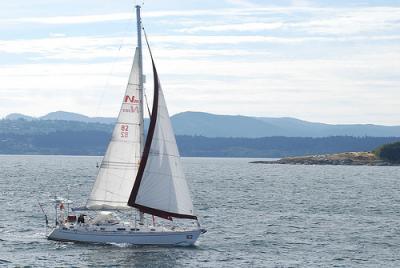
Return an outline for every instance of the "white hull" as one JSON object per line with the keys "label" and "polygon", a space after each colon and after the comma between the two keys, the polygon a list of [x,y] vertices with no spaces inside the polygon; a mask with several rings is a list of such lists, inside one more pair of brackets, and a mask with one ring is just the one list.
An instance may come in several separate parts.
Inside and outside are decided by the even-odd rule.
{"label": "white hull", "polygon": [[86,230],[83,228],[72,230],[61,227],[57,227],[49,234],[48,239],[50,240],[78,242],[95,243],[115,243],[139,245],[165,245],[188,246],[193,245],[204,230],[199,229],[180,231],[161,231],[157,230],[153,231],[104,231]]}

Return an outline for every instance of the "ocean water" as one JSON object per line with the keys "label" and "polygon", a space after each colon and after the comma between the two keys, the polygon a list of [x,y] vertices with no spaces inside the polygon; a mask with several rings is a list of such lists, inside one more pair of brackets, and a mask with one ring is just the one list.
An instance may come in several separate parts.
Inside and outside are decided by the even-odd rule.
{"label": "ocean water", "polygon": [[[49,241],[45,238],[44,219],[37,202],[48,203],[54,193],[64,195],[68,184],[70,188],[70,198],[83,203],[92,185],[96,171],[96,163],[101,157],[45,156],[0,156],[0,266],[55,267],[270,267],[400,267],[400,167],[320,166],[302,166],[249,164],[250,159],[184,158],[183,162],[192,193],[195,208],[202,224],[209,231],[201,237],[195,247],[171,247],[111,245],[95,245]],[[51,216],[53,211],[47,206],[48,212]]]}

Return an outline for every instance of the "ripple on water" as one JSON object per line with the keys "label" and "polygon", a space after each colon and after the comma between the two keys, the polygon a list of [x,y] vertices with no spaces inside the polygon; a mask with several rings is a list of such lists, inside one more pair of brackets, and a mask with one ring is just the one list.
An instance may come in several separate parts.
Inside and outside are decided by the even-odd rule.
{"label": "ripple on water", "polygon": [[[249,159],[212,159],[184,158],[184,166],[200,221],[208,231],[199,241],[197,247],[185,248],[163,247],[139,247],[122,244],[104,245],[90,245],[49,241],[44,238],[43,216],[40,210],[26,200],[27,192],[32,200],[49,200],[55,193],[62,195],[67,185],[74,185],[69,196],[79,204],[83,204],[90,190],[97,170],[94,165],[102,158],[95,157],[34,156],[0,156],[1,186],[0,199],[4,205],[0,213],[0,242],[0,264],[8,266],[56,267],[61,265],[91,267],[107,266],[124,267],[130,266],[147,267],[400,267],[400,233],[399,229],[400,213],[398,209],[400,205],[400,167],[352,167],[261,165],[248,164]],[[51,218],[53,209],[50,204],[45,208]]]}
{"label": "ripple on water", "polygon": [[13,262],[4,259],[0,259],[0,264],[10,264]]}

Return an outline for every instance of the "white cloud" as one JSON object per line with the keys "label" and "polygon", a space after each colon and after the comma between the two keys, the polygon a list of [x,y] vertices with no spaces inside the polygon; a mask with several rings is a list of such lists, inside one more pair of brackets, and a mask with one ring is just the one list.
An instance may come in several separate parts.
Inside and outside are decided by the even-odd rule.
{"label": "white cloud", "polygon": [[[369,8],[347,9],[340,8],[334,9],[322,9],[305,8],[306,12],[311,14],[301,18],[293,19],[286,17],[273,18],[268,18],[268,22],[247,22],[219,24],[214,24],[188,27],[178,30],[186,33],[204,32],[225,32],[229,31],[250,32],[259,32],[278,29],[286,31],[289,35],[300,32],[313,34],[334,35],[365,34],[363,33],[379,33],[383,31],[388,31],[400,28],[398,21],[400,16],[400,8],[386,7],[367,7]],[[287,11],[294,11],[288,8]],[[244,20],[242,17],[237,20]]]}
{"label": "white cloud", "polygon": [[[0,53],[19,54],[30,54],[30,57],[38,60],[47,59],[70,60],[68,61],[79,60],[88,60],[104,58],[108,58],[112,60],[116,58],[132,58],[134,49],[135,40],[130,37],[103,37],[99,36],[89,37],[64,37],[54,37],[26,40],[0,40]],[[197,43],[197,36],[194,41],[191,37],[176,37],[152,36],[151,38],[157,45],[155,51],[158,57],[181,58],[187,58],[225,56],[247,56],[268,55],[263,51],[259,51],[243,49],[210,49],[200,48],[196,49],[178,48],[171,48],[166,45],[173,39],[176,42],[187,40],[188,43]],[[220,41],[226,41],[225,37],[220,39]],[[202,41],[208,38],[201,38]],[[214,41],[218,43],[218,39]]]}
{"label": "white cloud", "polygon": [[[196,110],[228,114],[241,114],[263,116],[295,116],[316,121],[322,121],[336,114],[337,122],[349,122],[362,117],[362,113],[367,110],[375,112],[381,123],[397,122],[383,119],[380,114],[398,111],[393,105],[398,100],[398,89],[400,79],[387,81],[386,75],[396,76],[400,67],[400,61],[393,61],[400,56],[399,50],[378,55],[372,54],[354,55],[348,59],[314,60],[305,59],[297,60],[270,59],[262,62],[221,60],[211,62],[205,59],[180,59],[163,56],[156,61],[170,110],[172,114],[188,110]],[[114,116],[118,108],[121,95],[124,89],[131,62],[128,59],[116,62],[112,76],[110,63],[87,64],[83,63],[56,64],[25,64],[12,66],[0,66],[0,77],[4,91],[0,93],[1,99],[16,95],[13,101],[17,103],[19,96],[32,96],[30,102],[41,103],[38,113],[42,114],[56,110],[64,110],[81,112],[90,115]],[[22,108],[36,112],[32,103],[18,101]],[[355,117],[344,116],[351,112]],[[146,87],[151,89],[151,82]],[[99,112],[98,103],[102,104]],[[374,105],[377,100],[380,105]]]}
{"label": "white cloud", "polygon": [[[394,7],[373,7],[351,8],[326,8],[309,6],[297,3],[293,6],[283,7],[254,7],[208,10],[185,10],[157,11],[145,12],[143,16],[149,19],[153,18],[174,17],[178,20],[187,17],[198,17],[191,22],[198,25],[191,27],[185,27],[177,31],[190,33],[208,31],[214,32],[241,31],[254,32],[259,31],[272,30],[284,28],[293,32],[299,31],[316,34],[333,34],[338,35],[343,34],[347,35],[352,34],[383,31],[395,29],[399,29],[398,19],[400,16],[400,8]],[[34,17],[7,19],[0,20],[0,24],[19,23],[30,24],[34,23],[39,24],[82,24],[129,20],[134,22],[134,13],[118,13],[72,16]],[[214,16],[223,18],[234,17],[234,21],[229,23],[219,24],[204,25],[205,17],[209,17]],[[301,12],[305,14],[301,17],[293,18],[286,16],[297,12]],[[271,16],[273,14],[281,14],[278,18]],[[268,21],[261,21],[265,18],[269,18]],[[254,19],[262,20],[254,23]],[[253,23],[248,21],[253,18]]]}
{"label": "white cloud", "polygon": [[[346,122],[369,122],[370,117],[377,123],[399,123],[400,112],[396,105],[400,97],[398,89],[400,85],[400,51],[396,43],[400,40],[398,22],[400,7],[363,7],[331,8],[310,6],[308,1],[292,1],[292,6],[276,7],[254,7],[252,2],[231,0],[230,3],[241,7],[229,9],[152,11],[142,13],[149,23],[150,40],[171,113],[194,110],[228,114],[240,114],[262,116],[293,116],[315,121]],[[94,115],[115,116],[130,68],[135,41],[134,36],[125,37],[113,31],[108,35],[79,37],[72,34],[82,34],[76,28],[103,26],[99,22],[134,20],[132,13],[115,13],[95,15],[59,16],[55,13],[53,17],[39,17],[0,19],[2,27],[14,22],[19,27],[33,27],[40,32],[32,31],[32,39],[13,39],[10,33],[10,40],[0,40],[0,55],[4,59],[0,66],[0,79],[2,83],[0,93],[0,116],[12,112],[40,115],[56,110],[65,110]],[[151,71],[147,62],[145,66],[147,74]],[[151,89],[151,77],[146,87]]]}
{"label": "white cloud", "polygon": [[180,32],[186,32],[190,33],[206,31],[216,32],[225,31],[245,31],[247,32],[269,30],[282,28],[281,27],[285,24],[278,22],[274,23],[251,23],[231,24],[215,25],[205,26],[201,26],[197,27],[187,28],[180,30]]}
{"label": "white cloud", "polygon": [[309,0],[292,0],[291,2],[292,6],[298,7],[300,6],[302,7],[307,6],[311,6],[314,4]]}
{"label": "white cloud", "polygon": [[174,43],[196,45],[230,44],[263,43],[290,44],[297,44],[307,42],[346,42],[357,41],[392,40],[400,40],[400,34],[398,35],[376,35],[346,36],[342,37],[322,36],[309,37],[305,36],[299,37],[283,37],[256,35],[157,35],[151,37],[151,41],[157,43]]}
{"label": "white cloud", "polygon": [[[34,23],[39,24],[82,24],[106,22],[119,21],[123,21],[127,20],[131,21],[135,21],[135,14],[132,12],[121,12],[119,13],[84,15],[57,16],[39,17],[28,17],[8,19],[0,19],[1,24],[19,23],[28,24]],[[207,16],[222,16],[240,14],[247,12],[251,12],[252,9],[241,10],[239,9],[227,9],[209,10],[205,9],[203,10],[181,10],[161,11],[143,12],[142,17],[150,19],[152,18],[175,17],[184,17]],[[277,10],[274,7],[273,10]]]}
{"label": "white cloud", "polygon": [[29,24],[27,23],[48,24],[81,24],[92,23],[105,22],[127,20],[133,20],[135,16],[131,13],[113,13],[111,14],[90,15],[74,16],[65,16],[43,17],[30,17],[24,18],[6,19],[0,20],[4,23],[24,23]]}
{"label": "white cloud", "polygon": [[[39,59],[63,59],[67,60],[86,59],[104,58],[127,57],[133,52],[133,46],[134,42],[133,38],[115,37],[50,37],[48,38],[26,40],[0,40],[0,52],[15,54],[21,54],[28,53]],[[121,44],[126,43],[124,50],[120,53],[118,49]]]}
{"label": "white cloud", "polygon": [[[142,17],[150,20],[153,18],[168,18],[172,17],[176,19],[191,17],[208,17],[212,16],[221,17],[226,17],[235,16],[244,17],[248,16],[253,18],[263,14],[289,14],[300,11],[303,12],[317,13],[322,12],[329,12],[336,9],[327,8],[309,7],[281,7],[271,6],[267,7],[257,6],[258,7],[236,8],[208,9],[182,10],[154,11],[146,11],[142,12]],[[131,21],[135,21],[135,14],[132,12],[117,12],[119,13],[99,14],[78,15],[38,17],[27,17],[0,19],[0,24],[33,24],[56,24],[82,24],[106,22],[119,21],[123,21],[127,20]]]}
{"label": "white cloud", "polygon": [[289,26],[295,29],[297,28],[306,32],[322,34],[356,34],[370,32],[374,33],[389,30],[400,29],[399,23],[398,23],[400,15],[400,8],[386,7],[378,7],[372,8],[363,8],[348,10],[343,10],[339,9],[333,14],[332,14],[327,18],[319,18],[301,22],[295,23]]}
{"label": "white cloud", "polygon": [[[181,46],[218,45],[266,44],[295,44],[319,42],[352,42],[395,41],[400,40],[400,35],[381,35],[373,36],[369,35],[361,36],[333,37],[280,37],[253,35],[243,35],[239,36],[231,35],[220,35],[216,36],[208,35],[154,35],[150,37],[152,43],[156,44],[155,54],[161,57],[202,57],[225,56],[250,56],[271,54],[273,51],[266,52],[263,50],[252,49],[250,51],[248,47],[240,47],[233,49],[222,48],[218,49],[195,48],[189,49]],[[0,53],[17,54],[29,54],[30,60],[50,59],[67,60],[71,61],[76,60],[86,60],[106,58],[110,60],[117,58],[131,58],[134,50],[134,44],[136,41],[131,37],[110,37],[95,36],[91,37],[54,37],[26,40],[0,40]],[[179,46],[179,48],[171,48],[170,44]]]}
{"label": "white cloud", "polygon": [[225,0],[225,2],[226,2],[233,5],[243,7],[248,7],[250,8],[259,7],[259,5],[253,3],[253,2],[245,0]]}

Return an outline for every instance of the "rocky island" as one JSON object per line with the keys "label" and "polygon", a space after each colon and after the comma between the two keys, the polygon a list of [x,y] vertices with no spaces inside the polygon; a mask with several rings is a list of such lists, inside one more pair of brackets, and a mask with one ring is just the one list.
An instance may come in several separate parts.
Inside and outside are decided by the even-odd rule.
{"label": "rocky island", "polygon": [[348,152],[332,154],[315,155],[295,157],[288,157],[284,158],[274,161],[254,161],[250,163],[275,164],[281,164],[304,165],[357,165],[380,166],[400,166],[400,142],[395,142],[380,146],[371,152]]}
{"label": "rocky island", "polygon": [[357,165],[380,166],[387,166],[400,165],[400,163],[395,163],[384,160],[380,158],[375,154],[371,152],[347,152],[343,153],[332,154],[316,155],[304,156],[296,157],[290,157],[284,158],[274,161],[254,161],[250,163],[275,164],[281,164],[304,165]]}

